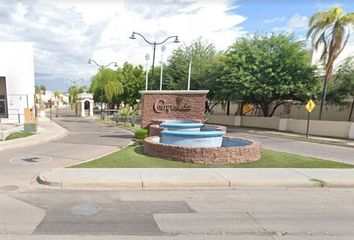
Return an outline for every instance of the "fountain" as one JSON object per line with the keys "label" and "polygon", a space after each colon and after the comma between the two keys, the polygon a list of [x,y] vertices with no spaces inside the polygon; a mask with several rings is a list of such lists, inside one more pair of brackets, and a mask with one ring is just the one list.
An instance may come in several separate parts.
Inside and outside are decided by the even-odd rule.
{"label": "fountain", "polygon": [[149,155],[187,162],[215,164],[237,163],[254,161],[260,159],[260,144],[251,140],[225,137],[226,128],[221,126],[204,124],[193,120],[163,120],[158,126],[154,125],[150,126],[150,130],[156,128],[161,130],[157,136],[153,136],[146,139],[144,145],[144,152]]}
{"label": "fountain", "polygon": [[246,139],[225,137],[226,127],[222,126],[206,124],[203,123],[207,90],[172,90],[152,91],[141,91],[142,99],[142,115],[141,128],[149,128],[149,136],[144,140],[144,153],[148,155],[185,162],[207,164],[221,164],[249,162],[259,160],[261,156],[261,148],[260,144],[252,140]]}
{"label": "fountain", "polygon": [[169,144],[188,147],[220,147],[222,144],[222,139],[225,133],[225,132],[214,129],[206,129],[202,127],[205,125],[196,121],[188,120],[166,120],[159,125],[167,130],[163,130],[160,135],[160,142],[165,144]]}

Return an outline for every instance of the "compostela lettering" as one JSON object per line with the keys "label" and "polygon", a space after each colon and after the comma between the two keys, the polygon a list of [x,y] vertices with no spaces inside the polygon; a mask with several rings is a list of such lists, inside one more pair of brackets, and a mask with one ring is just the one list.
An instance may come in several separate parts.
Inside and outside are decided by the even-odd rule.
{"label": "compostela lettering", "polygon": [[191,105],[187,104],[189,103],[184,102],[184,100],[182,97],[178,97],[176,100],[176,104],[166,103],[165,104],[165,100],[161,99],[156,100],[155,104],[154,105],[154,109],[156,112],[171,111],[187,111],[191,110]]}

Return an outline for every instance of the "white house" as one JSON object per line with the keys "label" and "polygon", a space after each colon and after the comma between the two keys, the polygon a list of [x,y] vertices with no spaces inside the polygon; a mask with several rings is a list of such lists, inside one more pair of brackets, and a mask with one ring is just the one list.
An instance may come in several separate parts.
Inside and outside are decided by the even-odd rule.
{"label": "white house", "polygon": [[69,94],[67,93],[62,93],[61,92],[60,97],[59,107],[66,106],[69,104]]}
{"label": "white house", "polygon": [[67,93],[60,93],[58,98],[55,97],[55,92],[50,90],[46,90],[45,93],[45,94],[40,93],[38,96],[39,100],[44,103],[47,108],[48,106],[48,102],[51,101],[53,102],[55,106],[64,107],[68,105],[69,103],[69,94]]}
{"label": "white house", "polygon": [[31,43],[21,42],[0,42],[0,118],[1,122],[17,122],[24,123],[24,108],[34,108],[35,81],[34,72],[34,68],[33,47]]}
{"label": "white house", "polygon": [[53,100],[53,102],[55,98],[54,93],[54,91],[48,90],[47,91],[46,89],[45,94],[41,94],[41,97],[42,101],[47,103],[49,100]]}

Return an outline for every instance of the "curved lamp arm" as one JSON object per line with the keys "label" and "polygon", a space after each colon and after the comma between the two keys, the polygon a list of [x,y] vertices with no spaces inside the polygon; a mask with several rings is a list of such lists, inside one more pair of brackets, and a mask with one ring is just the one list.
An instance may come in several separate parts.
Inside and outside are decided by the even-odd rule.
{"label": "curved lamp arm", "polygon": [[178,36],[176,35],[174,36],[170,36],[166,38],[166,39],[161,42],[157,43],[158,42],[153,42],[149,41],[141,34],[137,32],[133,32],[131,37],[129,38],[133,39],[137,39],[135,37],[135,35],[139,35],[142,39],[143,38],[144,41],[151,45],[159,45],[164,43],[168,40],[172,38],[175,38],[174,43],[179,43]]}
{"label": "curved lamp arm", "polygon": [[131,37],[129,38],[134,39],[135,39],[135,34],[139,35],[142,39],[143,37],[143,40],[149,44],[151,44],[151,45],[155,43],[149,41],[141,34],[137,32],[133,32]]}
{"label": "curved lamp arm", "polygon": [[176,38],[175,39],[174,43],[179,43],[178,36],[170,36],[168,37],[163,41],[155,44],[158,45],[163,44],[164,43],[168,40],[172,38]]}
{"label": "curved lamp arm", "polygon": [[98,64],[95,60],[91,59],[89,59],[88,62],[88,64],[91,64],[92,62],[96,65],[101,68],[101,67],[104,68],[109,66],[113,64],[114,64],[114,67],[118,67],[118,66],[117,62],[112,62],[106,65],[102,65]]}
{"label": "curved lamp arm", "polygon": [[89,59],[88,62],[88,64],[91,64],[92,62],[98,66],[99,67],[100,67],[102,66],[98,64],[95,60],[91,59]]}

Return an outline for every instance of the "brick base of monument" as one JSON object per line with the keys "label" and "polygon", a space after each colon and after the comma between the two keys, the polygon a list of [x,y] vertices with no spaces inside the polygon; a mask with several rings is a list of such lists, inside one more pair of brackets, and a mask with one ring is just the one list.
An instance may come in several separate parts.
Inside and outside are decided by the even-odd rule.
{"label": "brick base of monument", "polygon": [[219,164],[224,164],[243,163],[256,161],[261,158],[261,144],[257,142],[247,139],[247,141],[253,142],[249,145],[244,147],[228,147],[206,148],[193,148],[185,147],[174,145],[163,144],[159,143],[159,137],[153,136],[145,139],[144,144],[144,153],[148,155],[158,157],[190,163],[206,164],[210,164],[214,165]]}

